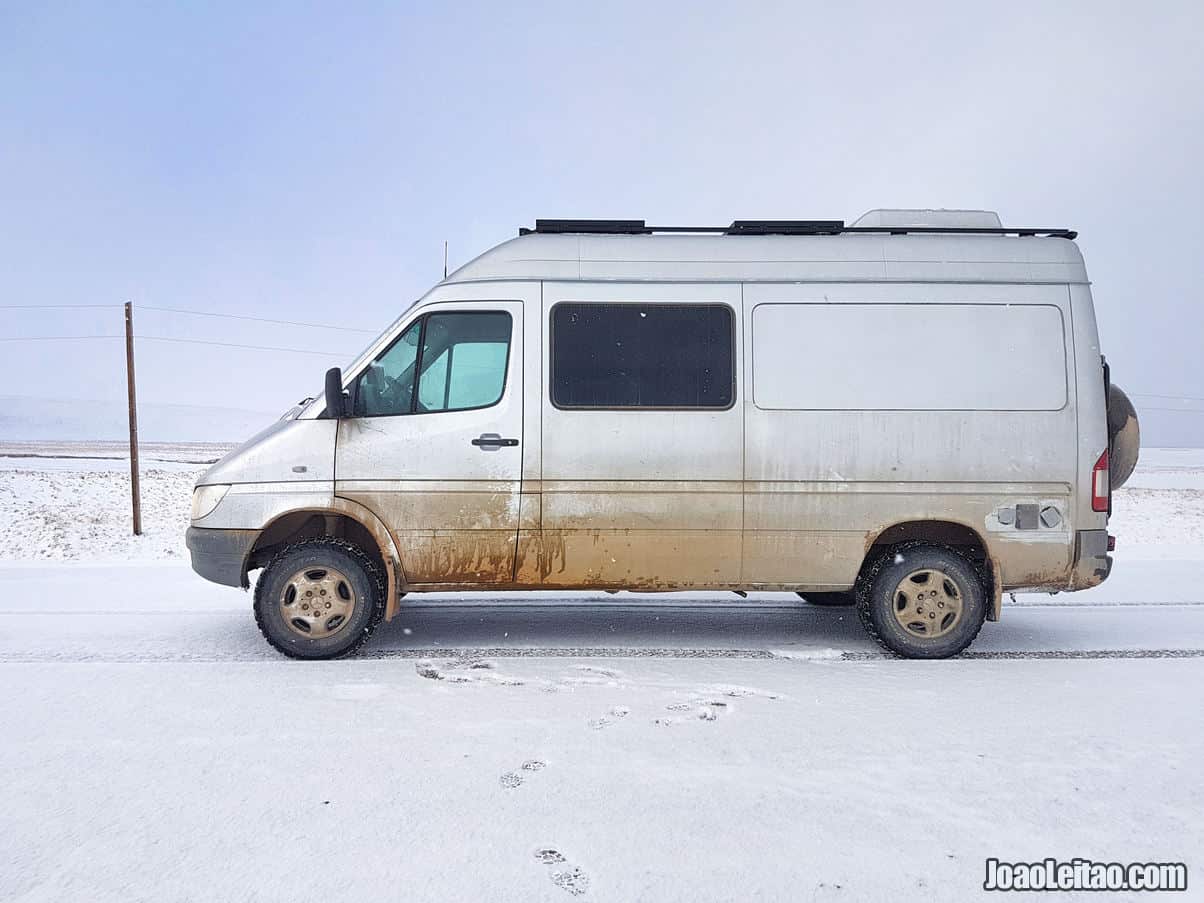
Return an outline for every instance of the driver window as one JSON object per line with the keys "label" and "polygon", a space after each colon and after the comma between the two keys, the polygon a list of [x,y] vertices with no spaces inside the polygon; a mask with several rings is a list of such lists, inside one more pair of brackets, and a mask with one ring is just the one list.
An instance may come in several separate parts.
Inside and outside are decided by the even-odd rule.
{"label": "driver window", "polygon": [[504,389],[511,330],[511,316],[505,312],[490,311],[430,314],[416,321],[361,374],[357,382],[354,411],[356,416],[377,416],[462,410],[492,406],[501,399]]}
{"label": "driver window", "polygon": [[422,412],[447,411],[487,407],[499,402],[503,392],[511,328],[510,315],[504,312],[432,314],[428,319],[422,357],[416,410]]}

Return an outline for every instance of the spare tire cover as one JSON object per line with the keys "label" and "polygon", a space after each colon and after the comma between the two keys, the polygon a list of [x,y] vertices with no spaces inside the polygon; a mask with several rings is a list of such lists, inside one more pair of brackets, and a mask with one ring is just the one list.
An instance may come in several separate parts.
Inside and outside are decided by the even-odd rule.
{"label": "spare tire cover", "polygon": [[1118,488],[1124,485],[1131,475],[1137,463],[1140,449],[1140,436],[1138,419],[1134,407],[1126,394],[1117,385],[1110,385],[1108,403],[1109,467],[1112,488]]}

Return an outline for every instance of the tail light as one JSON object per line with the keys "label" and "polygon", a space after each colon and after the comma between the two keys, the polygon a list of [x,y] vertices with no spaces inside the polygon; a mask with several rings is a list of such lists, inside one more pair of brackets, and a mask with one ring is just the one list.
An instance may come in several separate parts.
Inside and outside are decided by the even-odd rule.
{"label": "tail light", "polygon": [[1110,492],[1109,457],[1108,451],[1105,450],[1094,465],[1092,472],[1092,511],[1105,513],[1109,512]]}

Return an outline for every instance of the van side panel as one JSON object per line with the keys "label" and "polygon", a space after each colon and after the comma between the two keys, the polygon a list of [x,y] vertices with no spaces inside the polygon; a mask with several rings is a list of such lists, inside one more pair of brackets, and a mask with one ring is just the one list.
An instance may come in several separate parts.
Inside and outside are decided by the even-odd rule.
{"label": "van side panel", "polygon": [[[1077,456],[1071,322],[1066,285],[865,284],[825,285],[745,284],[745,330],[750,339],[744,379],[754,390],[746,399],[744,584],[842,589],[853,584],[868,547],[885,529],[905,522],[939,520],[963,525],[982,537],[1006,587],[1066,585],[1073,547]],[[981,399],[973,409],[956,409],[969,398]],[[806,305],[793,317],[783,306]],[[1033,512],[1046,514],[1030,529]]]}
{"label": "van side panel", "polygon": [[[740,578],[743,454],[742,409],[738,400],[728,409],[659,410],[630,408],[581,410],[556,408],[551,399],[551,312],[558,302],[723,304],[732,308],[737,400],[741,391],[742,325],[740,286],[727,284],[548,283],[544,284],[542,368],[542,474],[538,487],[541,528],[537,538],[525,530],[520,542],[516,581],[519,585],[554,587],[594,586],[668,589],[737,584]],[[536,485],[523,481],[524,506]]]}

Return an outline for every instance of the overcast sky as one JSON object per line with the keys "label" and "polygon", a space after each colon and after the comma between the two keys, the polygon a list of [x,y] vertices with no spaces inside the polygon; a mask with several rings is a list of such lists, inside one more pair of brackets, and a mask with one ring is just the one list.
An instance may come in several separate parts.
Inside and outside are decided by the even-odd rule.
{"label": "overcast sky", "polygon": [[[336,324],[377,331],[441,276],[444,239],[455,267],[540,217],[642,218],[661,224],[722,224],[738,218],[852,218],[873,207],[980,207],[999,210],[1006,224],[1076,227],[1093,284],[1102,341],[1117,382],[1136,395],[1147,444],[1204,444],[1204,416],[1153,408],[1204,408],[1202,254],[1204,239],[1204,3],[655,3],[450,4],[104,4],[6,3],[0,6],[0,306],[134,303]],[[191,317],[143,309],[136,314],[140,333],[344,353],[339,357],[145,341],[138,346],[140,400],[277,410],[319,389],[324,368],[348,361],[370,335]],[[0,395],[115,400],[123,397],[122,349],[118,341],[0,342]],[[0,337],[118,334],[122,322],[116,308],[0,310]]]}

